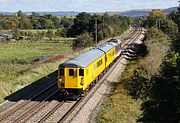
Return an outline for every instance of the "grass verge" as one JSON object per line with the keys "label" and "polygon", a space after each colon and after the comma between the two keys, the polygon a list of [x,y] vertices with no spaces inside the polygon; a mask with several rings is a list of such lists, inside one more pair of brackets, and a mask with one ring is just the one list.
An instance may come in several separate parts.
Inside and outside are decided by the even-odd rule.
{"label": "grass verge", "polygon": [[137,118],[141,115],[140,106],[141,102],[134,99],[133,100],[131,96],[129,96],[125,86],[126,82],[130,80],[134,73],[134,72],[138,66],[136,61],[131,61],[127,66],[121,76],[119,83],[114,84],[111,93],[106,99],[102,105],[100,110],[97,115],[96,120],[99,123],[110,123],[108,122],[115,123],[135,123]]}

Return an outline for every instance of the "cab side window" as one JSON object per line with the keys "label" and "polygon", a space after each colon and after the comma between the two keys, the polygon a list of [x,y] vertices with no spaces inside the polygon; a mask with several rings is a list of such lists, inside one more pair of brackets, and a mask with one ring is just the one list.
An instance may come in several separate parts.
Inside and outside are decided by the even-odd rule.
{"label": "cab side window", "polygon": [[84,70],[83,69],[79,69],[79,76],[84,76]]}
{"label": "cab side window", "polygon": [[74,76],[74,69],[69,69],[69,76]]}

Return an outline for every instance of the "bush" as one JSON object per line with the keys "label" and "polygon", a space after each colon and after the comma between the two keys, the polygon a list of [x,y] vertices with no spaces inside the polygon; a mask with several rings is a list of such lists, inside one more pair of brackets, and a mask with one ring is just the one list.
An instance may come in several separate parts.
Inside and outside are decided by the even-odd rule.
{"label": "bush", "polygon": [[91,46],[92,46],[93,42],[93,39],[91,34],[87,33],[83,34],[79,36],[76,36],[78,37],[74,40],[73,45],[73,49],[81,48],[85,48]]}

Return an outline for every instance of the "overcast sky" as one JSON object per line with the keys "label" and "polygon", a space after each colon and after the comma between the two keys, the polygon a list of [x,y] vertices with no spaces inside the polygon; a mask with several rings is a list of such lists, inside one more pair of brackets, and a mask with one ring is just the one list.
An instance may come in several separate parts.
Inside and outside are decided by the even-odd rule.
{"label": "overcast sky", "polygon": [[178,0],[0,0],[0,11],[9,12],[17,12],[18,10],[27,11],[72,11],[83,12],[81,11],[90,12],[97,12],[116,11],[122,11],[134,9],[154,9],[158,8],[162,9],[163,8],[167,8],[171,7],[178,6]]}

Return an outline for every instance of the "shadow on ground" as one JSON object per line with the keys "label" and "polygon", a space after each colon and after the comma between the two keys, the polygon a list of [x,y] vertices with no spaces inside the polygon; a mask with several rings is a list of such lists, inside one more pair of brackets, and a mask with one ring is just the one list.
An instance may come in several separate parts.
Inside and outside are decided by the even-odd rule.
{"label": "shadow on ground", "polygon": [[[37,98],[32,100],[32,96],[40,92],[54,83],[58,82],[57,81],[57,74],[58,74],[57,70],[53,72],[46,76],[45,76],[42,78],[23,88],[17,91],[6,97],[5,96],[5,100],[7,100],[15,102],[22,100],[30,100],[30,99],[33,101],[43,101],[43,99]],[[58,89],[56,84],[53,88],[49,90],[49,94],[50,96],[50,92],[52,92]],[[54,100],[58,100],[58,94],[54,96],[50,99],[48,101]],[[47,96],[48,94],[48,93],[46,94]]]}

